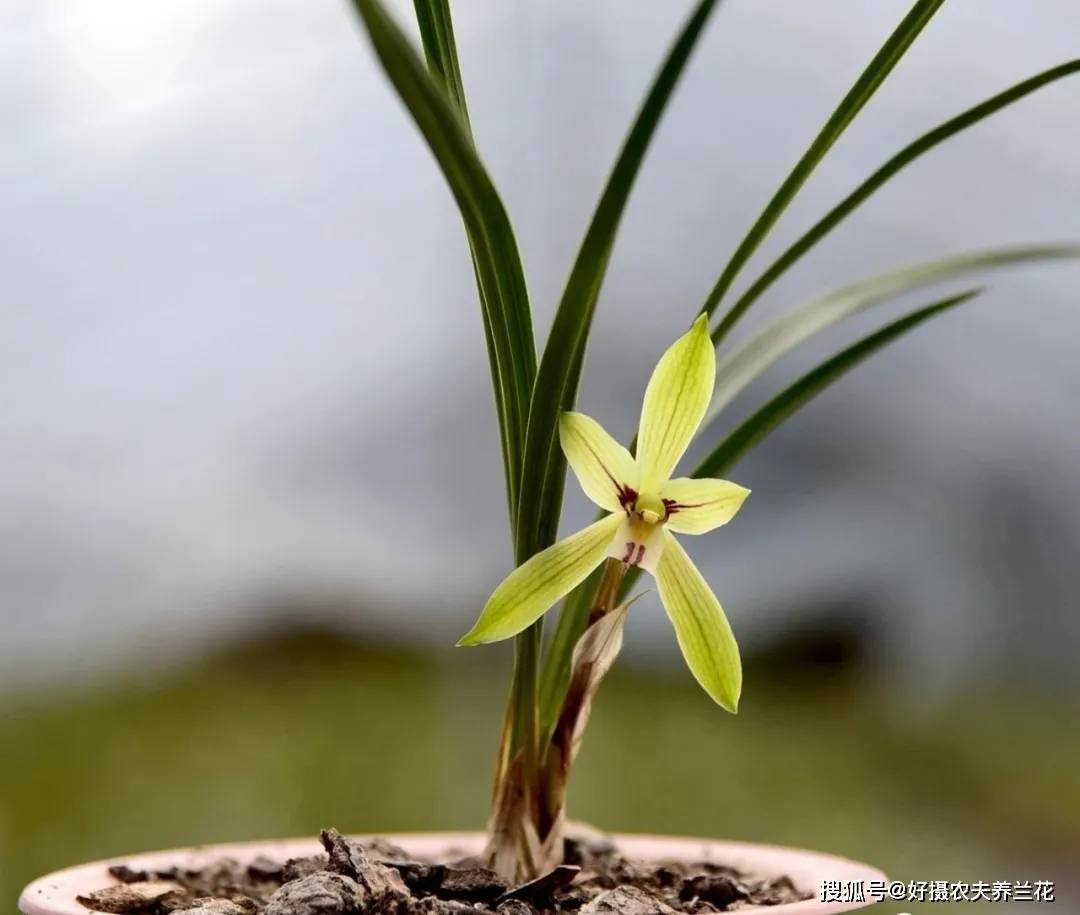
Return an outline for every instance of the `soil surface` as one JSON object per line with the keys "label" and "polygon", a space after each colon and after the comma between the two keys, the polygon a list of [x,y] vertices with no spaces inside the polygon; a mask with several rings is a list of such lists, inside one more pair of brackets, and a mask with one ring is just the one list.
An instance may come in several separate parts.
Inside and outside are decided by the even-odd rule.
{"label": "soil surface", "polygon": [[246,866],[227,858],[200,869],[171,868],[149,871],[118,865],[109,870],[121,884],[78,898],[90,910],[121,915],[363,915],[597,915],[697,915],[736,910],[752,905],[773,905],[805,899],[788,878],[763,879],[714,863],[647,862],[628,859],[609,841],[595,838],[567,840],[564,864],[535,881],[512,887],[471,857],[443,863],[413,858],[401,848],[380,840],[360,844],[329,828],[319,835],[326,853],[314,857],[277,861],[262,856]]}

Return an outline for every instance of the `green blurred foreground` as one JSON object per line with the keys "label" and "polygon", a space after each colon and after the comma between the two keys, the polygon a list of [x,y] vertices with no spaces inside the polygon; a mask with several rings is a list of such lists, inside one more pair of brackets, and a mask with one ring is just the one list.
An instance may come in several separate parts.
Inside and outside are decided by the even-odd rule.
{"label": "green blurred foreground", "polygon": [[[437,662],[401,654],[375,653],[326,637],[308,635],[232,654],[149,688],[55,695],[32,704],[0,706],[0,897],[11,907],[21,885],[41,872],[89,859],[191,843],[309,834],[328,824],[356,832],[479,827],[486,814],[491,760],[506,682],[492,651],[459,652]],[[667,680],[617,674],[601,693],[572,789],[572,814],[606,828],[729,837],[815,847],[875,862],[899,879],[1000,880],[1057,879],[1059,904],[1076,892],[1064,884],[1080,849],[1080,732],[1076,705],[981,697],[916,719],[900,699],[876,700],[854,678],[825,672],[783,681],[750,665],[740,716],[723,714],[680,672]],[[1017,911],[1007,904],[934,904],[933,912]],[[888,902],[880,911],[923,911],[931,906]]]}

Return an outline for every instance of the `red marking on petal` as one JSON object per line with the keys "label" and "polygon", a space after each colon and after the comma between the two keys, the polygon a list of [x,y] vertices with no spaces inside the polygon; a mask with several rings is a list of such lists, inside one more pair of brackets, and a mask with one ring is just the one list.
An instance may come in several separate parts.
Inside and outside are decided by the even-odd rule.
{"label": "red marking on petal", "polygon": [[633,505],[637,498],[638,494],[631,488],[624,484],[620,484],[611,472],[603,462],[595,449],[590,446],[587,442],[583,441],[583,443],[588,449],[610,481],[615,487],[620,505],[629,515],[629,507]]}

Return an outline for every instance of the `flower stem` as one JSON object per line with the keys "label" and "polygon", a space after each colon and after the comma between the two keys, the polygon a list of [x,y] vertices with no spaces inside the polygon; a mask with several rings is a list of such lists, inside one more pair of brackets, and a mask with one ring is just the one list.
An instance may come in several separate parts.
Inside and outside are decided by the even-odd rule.
{"label": "flower stem", "polygon": [[619,560],[608,558],[603,569],[603,574],[590,607],[590,611],[587,625],[591,626],[604,615],[612,610],[618,601],[621,585],[628,566]]}

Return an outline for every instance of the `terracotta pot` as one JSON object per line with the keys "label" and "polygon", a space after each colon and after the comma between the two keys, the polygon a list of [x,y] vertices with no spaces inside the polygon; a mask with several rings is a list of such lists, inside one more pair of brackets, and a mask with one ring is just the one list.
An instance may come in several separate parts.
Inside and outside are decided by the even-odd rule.
{"label": "terracotta pot", "polygon": [[[818,913],[838,913],[865,907],[871,902],[820,902],[818,898],[823,880],[839,881],[843,884],[886,879],[882,872],[870,866],[827,854],[783,847],[704,839],[633,835],[615,835],[619,848],[629,856],[647,860],[675,859],[716,861],[762,876],[788,875],[800,889],[813,894],[815,898],[793,904],[765,907],[754,906],[739,910],[782,915],[814,915]],[[134,855],[86,864],[58,871],[32,882],[22,893],[18,906],[25,915],[89,915],[75,898],[116,883],[107,870],[110,864],[125,863],[136,868],[161,868],[173,865],[198,866],[225,856],[244,862],[262,854],[278,860],[315,854],[323,849],[315,839],[289,839],[202,846]],[[478,833],[417,833],[384,836],[417,856],[438,857],[449,852],[468,855],[480,851],[484,837]]]}

